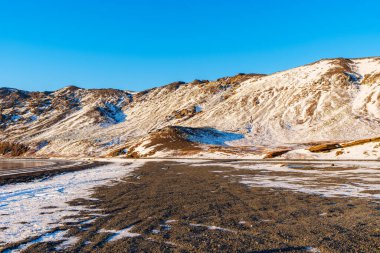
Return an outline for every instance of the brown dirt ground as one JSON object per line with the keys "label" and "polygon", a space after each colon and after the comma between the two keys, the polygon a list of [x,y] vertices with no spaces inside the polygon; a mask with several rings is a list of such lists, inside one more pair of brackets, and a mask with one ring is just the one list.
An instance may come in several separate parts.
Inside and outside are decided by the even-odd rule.
{"label": "brown dirt ground", "polygon": [[[370,199],[348,198],[330,198],[269,188],[250,188],[222,175],[228,173],[235,174],[234,169],[226,167],[208,166],[190,166],[184,163],[166,161],[164,162],[148,162],[123,181],[111,186],[98,187],[93,196],[99,200],[88,200],[80,199],[73,201],[72,205],[84,205],[88,207],[88,211],[82,213],[80,218],[91,219],[95,209],[100,209],[103,216],[99,216],[92,224],[68,223],[59,229],[69,229],[70,234],[80,239],[68,252],[257,252],[313,252],[311,249],[319,250],[314,252],[380,252],[380,202]],[[112,233],[99,233],[100,228],[119,230],[130,226],[134,226],[131,232],[142,234],[138,237],[125,238],[107,243]],[[43,252],[54,251],[54,243],[40,243],[28,248],[27,252]],[[210,229],[205,226],[215,226],[226,229]],[[224,171],[224,173],[216,173],[212,171]],[[175,222],[166,223],[169,219]]]}
{"label": "brown dirt ground", "polygon": [[44,170],[26,173],[24,174],[18,174],[12,175],[0,176],[0,186],[3,185],[13,183],[29,182],[38,179],[40,179],[57,175],[63,173],[71,172],[75,171],[88,169],[108,164],[108,162],[104,162],[95,161],[81,165],[75,166],[68,168],[61,168],[60,166],[68,164],[70,164],[70,162],[61,162],[58,164],[53,165],[49,165],[46,167],[56,166],[57,168],[53,170],[45,171]]}

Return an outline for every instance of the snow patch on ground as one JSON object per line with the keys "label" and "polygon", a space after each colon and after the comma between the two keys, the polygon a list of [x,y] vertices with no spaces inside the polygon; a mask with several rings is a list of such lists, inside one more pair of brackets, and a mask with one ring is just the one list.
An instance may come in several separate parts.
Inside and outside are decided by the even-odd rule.
{"label": "snow patch on ground", "polygon": [[61,230],[56,230],[56,231],[44,234],[37,238],[27,243],[19,245],[18,247],[4,251],[4,253],[14,253],[21,252],[26,249],[30,246],[37,243],[49,242],[53,242],[64,241],[56,248],[58,249],[62,249],[62,246],[67,247],[71,246],[73,244],[77,241],[77,238],[66,238],[67,231]]}
{"label": "snow patch on ground", "polygon": [[210,225],[212,226],[208,225],[200,224],[190,223],[190,226],[199,227],[204,227],[211,230],[217,230],[221,231],[228,232],[236,233],[236,231],[229,229],[216,226]]}
{"label": "snow patch on ground", "polygon": [[65,241],[64,241],[57,246],[56,249],[58,250],[62,250],[66,249],[75,244],[79,241],[79,238],[75,237],[68,237],[70,238],[65,238]]}
{"label": "snow patch on ground", "polygon": [[99,230],[99,233],[109,233],[113,234],[109,237],[108,237],[106,241],[109,242],[116,241],[124,238],[133,237],[137,237],[142,235],[139,235],[141,234],[129,232],[133,229],[134,226],[130,226],[126,228],[121,230],[109,230],[103,229]]}
{"label": "snow patch on ground", "polygon": [[43,235],[58,226],[64,216],[78,215],[81,209],[79,206],[73,209],[66,203],[77,198],[89,198],[92,192],[91,189],[96,186],[104,184],[109,184],[126,176],[136,168],[142,165],[145,161],[135,161],[133,164],[124,166],[119,163],[116,163],[91,169],[67,173],[41,180],[32,182],[6,185],[0,187],[0,227],[6,228],[0,232],[0,247],[6,243],[19,241],[30,237]]}
{"label": "snow patch on ground", "polygon": [[[327,197],[348,197],[371,198],[380,199],[380,163],[376,166],[370,165],[367,167],[363,164],[359,163],[350,165],[340,165],[334,162],[329,164],[321,165],[307,164],[299,166],[272,164],[238,165],[236,164],[231,167],[258,171],[256,175],[247,174],[238,176],[241,183],[254,187],[282,188],[305,193],[321,195]],[[280,171],[281,175],[277,175]]]}
{"label": "snow patch on ground", "polygon": [[355,59],[353,60],[358,69],[357,68],[357,72],[363,76],[367,74],[372,74],[379,71],[380,67],[380,61],[376,59]]}
{"label": "snow patch on ground", "polygon": [[299,149],[293,150],[280,156],[280,158],[289,159],[319,159],[323,160],[327,159],[348,160],[354,160],[358,159],[369,160],[378,160],[380,157],[380,142],[367,142],[369,143],[342,148],[333,149],[328,152],[319,152],[317,153],[311,152],[305,149]]}
{"label": "snow patch on ground", "polygon": [[[242,170],[241,174],[234,176],[241,183],[253,187],[283,188],[289,190],[311,194],[315,194],[327,197],[352,197],[380,199],[380,162],[372,161],[365,162],[355,161],[334,161],[330,162],[322,161],[309,161],[289,163],[284,162],[283,165],[279,162],[264,161],[259,163],[239,164],[243,162],[227,163],[218,163],[218,162],[198,164],[194,164],[191,166],[216,166],[233,168]],[[244,170],[252,170],[257,173],[252,174],[244,173]]]}
{"label": "snow patch on ground", "polygon": [[100,107],[98,109],[103,115],[103,116],[107,117],[108,121],[108,122],[102,125],[105,127],[106,127],[110,125],[111,124],[118,124],[123,122],[126,120],[126,116],[119,106],[117,106],[111,103],[105,103],[105,107],[104,108]]}

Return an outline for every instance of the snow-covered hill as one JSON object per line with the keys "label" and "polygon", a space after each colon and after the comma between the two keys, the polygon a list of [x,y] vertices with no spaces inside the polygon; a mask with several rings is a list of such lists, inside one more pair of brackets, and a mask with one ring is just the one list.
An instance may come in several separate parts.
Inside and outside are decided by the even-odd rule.
{"label": "snow-covered hill", "polygon": [[245,82],[236,90],[236,94],[229,99],[201,115],[192,119],[187,123],[193,126],[202,126],[206,121],[210,126],[227,131],[237,131],[246,134],[246,138],[250,141],[267,145],[285,143],[310,142],[328,140],[346,140],[379,135],[380,105],[379,93],[380,89],[380,58],[350,60],[344,59],[324,60],[308,65],[264,77],[258,80],[249,80]]}
{"label": "snow-covered hill", "polygon": [[[380,58],[365,58],[361,59],[327,59],[293,69],[268,75],[239,75],[211,81],[196,80],[190,83],[178,82],[137,93],[111,89],[91,90],[69,87],[53,92],[29,92],[4,88],[0,89],[0,141],[18,142],[30,146],[29,155],[84,156],[96,156],[108,154],[115,150],[123,150],[127,153],[130,146],[139,146],[142,142],[146,142],[162,130],[172,126],[181,126],[191,130],[191,139],[183,137],[183,141],[197,142],[205,147],[218,146],[244,146],[244,149],[255,147],[303,147],[310,143],[329,141],[346,141],[380,136]],[[217,141],[204,143],[201,135],[207,132],[210,128],[224,136],[240,136],[221,144]],[[160,150],[160,155],[171,149],[167,143]]]}

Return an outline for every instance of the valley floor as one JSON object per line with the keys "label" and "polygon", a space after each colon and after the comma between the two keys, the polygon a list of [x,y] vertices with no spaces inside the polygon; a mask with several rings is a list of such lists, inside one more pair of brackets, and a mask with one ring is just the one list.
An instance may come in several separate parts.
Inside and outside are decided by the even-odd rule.
{"label": "valley floor", "polygon": [[233,160],[192,160],[188,159],[158,160],[124,160],[92,169],[67,173],[28,183],[11,184],[0,187],[0,247],[6,252],[41,252],[52,251],[75,252],[306,252],[380,252],[380,163],[375,161],[275,161],[269,162]]}

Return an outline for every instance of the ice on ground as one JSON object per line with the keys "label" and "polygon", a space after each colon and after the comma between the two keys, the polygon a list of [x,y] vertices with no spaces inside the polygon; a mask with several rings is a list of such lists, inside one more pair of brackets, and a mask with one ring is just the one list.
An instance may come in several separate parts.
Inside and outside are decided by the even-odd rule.
{"label": "ice on ground", "polygon": [[77,198],[89,198],[92,192],[92,188],[99,185],[111,183],[126,176],[136,168],[142,165],[145,161],[135,161],[133,164],[124,166],[119,163],[115,163],[91,169],[67,173],[55,176],[47,179],[31,182],[5,185],[0,187],[0,227],[5,228],[0,234],[0,246],[32,237],[42,235],[50,231],[59,225],[63,217],[77,215],[84,207],[69,208],[71,207],[66,203]]}

